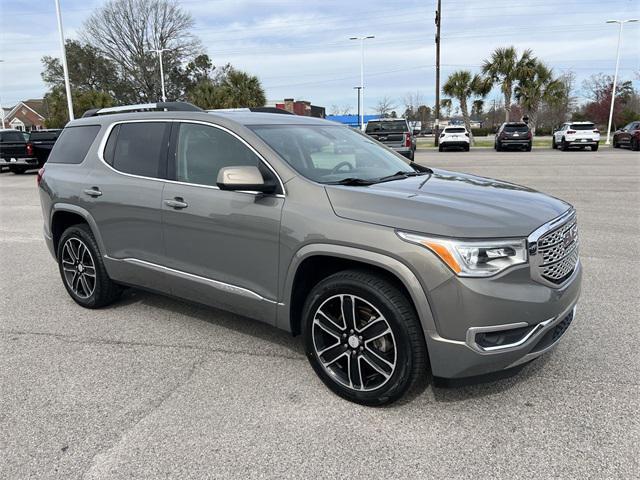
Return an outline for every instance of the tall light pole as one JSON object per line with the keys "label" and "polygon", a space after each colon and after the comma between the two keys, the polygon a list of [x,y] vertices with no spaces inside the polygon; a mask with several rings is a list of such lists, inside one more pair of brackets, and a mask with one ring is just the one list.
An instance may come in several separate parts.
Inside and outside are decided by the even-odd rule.
{"label": "tall light pole", "polygon": [[154,52],[158,54],[160,67],[161,85],[162,101],[166,103],[165,86],[164,80],[163,65],[162,54],[164,51],[168,51],[171,49],[165,48],[163,49],[151,49],[150,51]]}
{"label": "tall light pole", "polygon": [[638,22],[638,19],[628,19],[626,20],[609,20],[605,23],[615,23],[619,24],[619,32],[617,49],[616,58],[616,62],[613,86],[611,96],[612,94],[610,109],[607,131],[606,144],[609,145],[610,143],[610,134],[614,107],[617,83],[618,72],[619,66],[620,54],[622,43],[623,24],[627,23],[631,23]]}
{"label": "tall light pole", "polygon": [[358,125],[361,130],[363,128],[361,122],[360,124],[361,114],[361,100],[360,95],[362,88],[361,86],[357,86],[353,88],[357,90],[357,112],[359,125]]}
{"label": "tall light pole", "polygon": [[350,37],[350,40],[359,40],[361,44],[361,77],[359,93],[360,93],[360,102],[361,106],[360,117],[360,121],[361,129],[364,130],[364,44],[365,40],[375,38],[375,36],[371,35],[370,36]]}
{"label": "tall light pole", "polygon": [[[3,129],[5,128],[5,115],[4,110],[2,106],[1,97],[0,100],[0,115],[2,116],[1,120],[1,124]],[[1,59],[0,58],[0,63],[2,63],[5,61]]]}
{"label": "tall light pole", "polygon": [[61,11],[60,7],[59,0],[55,0],[56,9],[58,26],[60,40],[62,59],[63,72],[64,76],[67,101],[69,116],[69,120],[74,120],[73,108],[69,78],[67,62],[66,56],[65,41],[63,31],[63,27]]}
{"label": "tall light pole", "polygon": [[435,119],[433,131],[434,131],[434,146],[439,146],[439,129],[440,107],[440,62],[441,20],[441,0],[437,0],[437,10],[435,14],[436,34],[435,38],[436,54],[436,69],[435,90],[436,88],[435,97],[436,95],[435,104]]}

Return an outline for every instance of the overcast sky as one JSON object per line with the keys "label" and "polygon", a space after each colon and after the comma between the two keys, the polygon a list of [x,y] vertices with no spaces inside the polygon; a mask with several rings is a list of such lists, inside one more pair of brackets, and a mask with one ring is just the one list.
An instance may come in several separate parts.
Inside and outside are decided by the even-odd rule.
{"label": "overcast sky", "polygon": [[[352,35],[376,35],[375,39],[367,41],[365,66],[366,108],[369,114],[380,98],[388,96],[403,110],[403,99],[408,92],[420,92],[427,104],[434,102],[434,20],[435,0],[405,0],[401,1],[361,0],[178,0],[195,18],[195,30],[215,64],[230,63],[260,77],[270,101],[294,96],[328,108],[335,104],[356,109],[356,95],[353,87],[359,84],[360,53],[358,43],[347,40]],[[590,74],[601,72],[613,74],[618,28],[604,23],[609,18],[640,18],[640,0],[443,0],[442,80],[453,70],[464,68],[474,71],[495,47],[513,45],[521,49],[530,48],[559,74],[570,69],[576,73],[578,86]],[[0,75],[0,99],[5,106],[22,99],[42,97],[46,90],[40,76],[42,55],[60,55],[54,0],[0,0]],[[640,23],[627,25],[621,57],[621,78],[633,80],[640,87],[636,72],[640,71]],[[104,0],[61,0],[65,32],[67,38],[77,38],[84,22],[95,7],[104,4]],[[487,101],[499,96],[493,91]]]}

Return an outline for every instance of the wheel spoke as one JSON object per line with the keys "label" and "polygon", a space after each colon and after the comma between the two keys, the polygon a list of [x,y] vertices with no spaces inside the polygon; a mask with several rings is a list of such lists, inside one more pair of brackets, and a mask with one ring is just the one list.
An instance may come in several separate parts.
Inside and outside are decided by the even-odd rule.
{"label": "wheel spoke", "polygon": [[84,274],[87,276],[94,278],[95,278],[96,274],[95,273],[95,268],[91,265],[83,265],[85,269],[85,270]]}
{"label": "wheel spoke", "polygon": [[331,324],[326,323],[328,322],[321,322],[317,316],[314,321],[314,325],[315,325],[319,328],[326,333],[339,340],[341,339],[341,333]]}
{"label": "wheel spoke", "polygon": [[336,319],[330,314],[326,312],[321,308],[316,314],[316,320],[320,321],[320,316],[327,322],[320,322],[324,325],[335,329],[336,327],[340,331],[342,331],[346,328]]}
{"label": "wheel spoke", "polygon": [[68,241],[65,245],[64,249],[67,253],[72,262],[75,263],[77,262],[77,258],[70,244],[70,241]]}
{"label": "wheel spoke", "polygon": [[343,318],[346,329],[351,330],[351,329],[356,330],[355,313],[355,301],[353,296],[347,295],[340,295],[341,306],[342,318]]}
{"label": "wheel spoke", "polygon": [[361,335],[367,340],[378,338],[380,336],[385,334],[389,329],[388,325],[384,317],[378,317],[365,325],[360,331]]}
{"label": "wheel spoke", "polygon": [[388,334],[392,332],[386,323],[385,321],[386,328],[380,332],[376,333],[376,335],[374,336],[368,336],[366,343],[367,343],[371,342]]}
{"label": "wheel spoke", "polygon": [[365,352],[364,356],[369,360],[374,362],[378,366],[386,371],[388,369],[393,370],[394,366],[394,363],[390,362],[384,358],[373,349],[370,347],[365,345]]}
{"label": "wheel spoke", "polygon": [[389,377],[393,371],[393,368],[388,367],[388,366],[383,364],[374,356],[370,355],[370,351],[368,351],[362,355],[362,360],[364,361],[385,378],[385,379]]}
{"label": "wheel spoke", "polygon": [[363,386],[362,381],[362,374],[360,360],[360,356],[348,355],[348,376],[350,384],[352,388],[360,390]]}
{"label": "wheel spoke", "polygon": [[83,274],[81,274],[80,277],[80,282],[82,286],[85,296],[90,296],[91,294],[91,290],[89,287],[87,280]]}
{"label": "wheel spoke", "polygon": [[321,360],[325,367],[329,366],[345,355],[349,355],[340,344],[332,347],[323,353]]}

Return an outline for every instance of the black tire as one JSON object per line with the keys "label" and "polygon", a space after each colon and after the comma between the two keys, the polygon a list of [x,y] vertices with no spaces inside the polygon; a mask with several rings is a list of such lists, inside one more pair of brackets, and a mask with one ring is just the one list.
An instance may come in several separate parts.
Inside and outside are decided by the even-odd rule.
{"label": "black tire", "polygon": [[618,142],[616,140],[614,136],[613,143],[613,148],[620,148],[620,146]]}
{"label": "black tire", "polygon": [[631,145],[631,150],[634,151],[639,151],[640,149],[640,143],[639,139],[635,138],[632,138]]}
{"label": "black tire", "polygon": [[558,147],[556,142],[555,141],[555,136],[552,136],[552,141],[551,148],[553,149],[557,149]]}
{"label": "black tire", "polygon": [[597,144],[595,145],[593,145],[589,148],[591,148],[591,151],[598,151],[599,145]]}
{"label": "black tire", "polygon": [[25,173],[27,169],[26,167],[10,167],[10,170],[12,173],[20,175]]}
{"label": "black tire", "polygon": [[495,147],[496,151],[498,152],[502,151],[502,146],[500,142],[496,142]]}
{"label": "black tire", "polygon": [[564,137],[563,137],[561,141],[561,150],[563,151],[567,151],[569,150],[569,146],[566,141]]}
{"label": "black tire", "polygon": [[411,151],[408,158],[409,158],[409,160],[413,161],[415,157],[415,152],[416,151],[412,150]]}
{"label": "black tire", "polygon": [[[367,271],[347,270],[331,275],[316,285],[307,296],[303,311],[303,327],[306,354],[313,369],[327,387],[341,397],[356,403],[371,406],[380,406],[396,401],[427,376],[427,351],[420,323],[409,299],[395,286],[383,278]],[[384,375],[372,369],[370,361],[382,358],[373,351],[387,356],[374,344],[367,347],[368,343],[378,341],[373,338],[367,341],[366,332],[372,332],[374,326],[390,333],[384,334],[382,345],[389,349],[393,346],[394,367]],[[330,323],[336,335],[328,335],[315,319],[329,318],[318,314],[319,309],[324,309],[337,304],[335,320],[340,321],[344,328],[336,323]],[[350,315],[337,312],[358,312],[368,319],[355,331],[349,329],[349,323],[343,319]],[[331,342],[328,353],[322,353],[317,344],[324,335]],[[358,365],[358,372],[348,375],[349,385],[345,385],[347,372],[354,365]],[[354,346],[351,339],[361,332],[365,337],[360,336],[360,346]],[[336,360],[325,359],[328,365],[323,365],[323,355],[332,355]],[[379,359],[376,364],[384,367]]]}
{"label": "black tire", "polygon": [[525,147],[525,151],[527,152],[531,152],[532,150],[532,143],[530,143]]}
{"label": "black tire", "polygon": [[467,144],[464,148],[464,151],[469,152],[470,150],[470,145]]}
{"label": "black tire", "polygon": [[444,147],[441,145],[440,144],[438,148],[439,152],[443,152],[444,151]]}
{"label": "black tire", "polygon": [[[92,309],[103,307],[112,303],[121,295],[122,288],[111,280],[106,271],[98,246],[88,225],[84,224],[78,224],[67,228],[63,233],[58,243],[57,254],[60,275],[67,291],[74,301],[83,307]],[[86,296],[79,294],[70,283],[75,283],[76,276],[83,276],[73,271],[83,272],[89,276],[90,269],[85,266],[83,271],[77,264],[75,268],[66,260],[70,258],[65,251],[65,246],[69,243],[70,248],[74,245],[83,245],[87,252],[80,255],[80,264],[83,257],[94,265],[94,279],[92,283],[87,277],[88,286],[93,285],[93,290]],[[77,288],[82,289],[85,284],[77,280]]]}

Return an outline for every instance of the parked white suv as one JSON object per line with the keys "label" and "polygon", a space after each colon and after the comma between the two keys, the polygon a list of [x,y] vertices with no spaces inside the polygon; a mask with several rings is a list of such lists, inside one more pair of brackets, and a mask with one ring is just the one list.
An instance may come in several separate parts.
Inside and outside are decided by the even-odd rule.
{"label": "parked white suv", "polygon": [[470,136],[465,126],[448,126],[440,133],[439,140],[439,151],[441,152],[446,148],[452,148],[454,147],[461,148],[465,151],[469,151],[470,145]]}
{"label": "parked white suv", "polygon": [[557,130],[553,133],[552,140],[552,148],[557,149],[559,148],[565,151],[572,147],[579,147],[582,149],[588,145],[592,151],[597,151],[600,139],[600,133],[594,122],[566,122]]}

